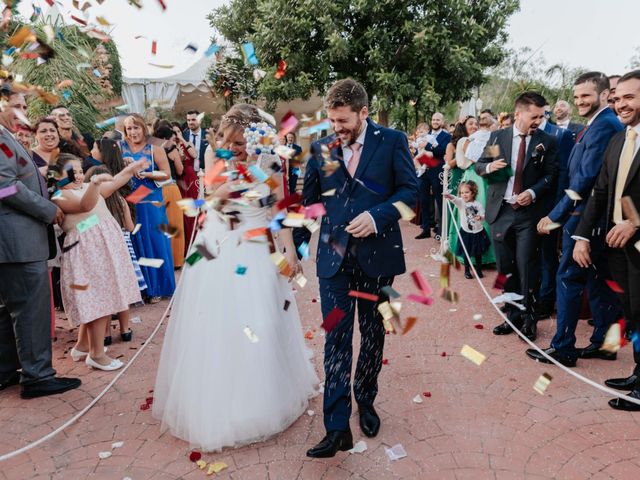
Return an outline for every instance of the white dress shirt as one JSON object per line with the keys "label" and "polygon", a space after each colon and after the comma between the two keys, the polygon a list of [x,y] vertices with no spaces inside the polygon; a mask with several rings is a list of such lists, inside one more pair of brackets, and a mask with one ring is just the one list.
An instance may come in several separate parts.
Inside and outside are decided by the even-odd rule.
{"label": "white dress shirt", "polygon": [[[342,144],[341,147],[342,147],[343,159],[346,168],[348,168],[349,162],[353,154],[353,152],[349,145]],[[361,149],[363,148],[367,127],[366,120],[363,124],[363,128],[362,130],[356,139],[354,143],[358,143],[361,145]]]}
{"label": "white dress shirt", "polygon": [[[512,148],[512,155],[510,160],[510,164],[513,172],[513,175],[509,178],[503,199],[509,203],[515,203],[515,199],[513,193],[518,156],[518,152],[521,144],[521,133],[514,125],[513,129]],[[528,150],[531,139],[531,135],[527,134],[525,138],[526,145],[525,150],[525,161],[526,159],[526,153]],[[532,197],[532,201],[536,201],[536,193],[531,189],[525,190],[530,193]],[[489,169],[490,163],[487,166],[487,173],[489,173]]]}

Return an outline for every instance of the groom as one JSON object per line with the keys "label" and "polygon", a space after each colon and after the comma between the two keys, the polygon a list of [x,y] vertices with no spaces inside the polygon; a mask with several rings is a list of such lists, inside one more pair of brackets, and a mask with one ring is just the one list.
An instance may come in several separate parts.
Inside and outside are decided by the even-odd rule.
{"label": "groom", "polygon": [[406,137],[403,133],[377,125],[368,118],[368,96],[362,85],[349,78],[335,83],[327,92],[324,102],[328,117],[335,134],[313,143],[306,171],[303,193],[305,206],[322,202],[327,212],[322,219],[317,255],[317,271],[326,336],[324,358],[325,381],[324,400],[324,422],[327,434],[321,442],[307,452],[310,457],[333,457],[337,451],[351,449],[353,443],[349,423],[352,408],[351,399],[352,343],[356,303],[361,341],[354,382],[354,394],[358,407],[361,431],[368,437],[376,436],[380,427],[380,420],[373,406],[377,391],[377,380],[382,364],[385,329],[377,309],[378,303],[348,295],[351,290],[378,295],[382,287],[391,285],[395,275],[406,272],[399,223],[400,213],[392,203],[400,201],[411,207],[415,204],[418,189],[416,176]]}

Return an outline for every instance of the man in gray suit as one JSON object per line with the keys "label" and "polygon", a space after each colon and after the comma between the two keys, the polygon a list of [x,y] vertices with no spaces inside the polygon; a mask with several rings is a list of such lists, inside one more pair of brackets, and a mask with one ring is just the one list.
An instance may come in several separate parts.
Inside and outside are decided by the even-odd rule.
{"label": "man in gray suit", "polygon": [[[558,172],[556,139],[538,128],[544,117],[544,108],[546,101],[539,93],[525,92],[515,100],[515,121],[512,127],[495,131],[490,136],[484,156],[475,165],[476,172],[486,178],[489,184],[486,203],[486,219],[489,224],[499,272],[509,276],[504,290],[523,295],[524,312],[508,304],[510,321],[533,341],[536,336],[536,321],[533,315],[533,299],[532,290],[536,286],[539,239],[536,230],[537,222],[550,211],[550,203],[544,199],[550,195],[555,197]],[[492,330],[495,335],[504,335],[513,331],[510,325],[505,322]]]}
{"label": "man in gray suit", "polygon": [[64,217],[62,211],[47,199],[46,185],[32,159],[12,134],[19,121],[15,111],[26,112],[26,105],[23,94],[12,94],[0,115],[0,391],[19,382],[22,386],[21,398],[33,398],[60,393],[78,387],[81,383],[79,379],[65,378],[56,378],[52,363],[50,292],[47,264],[50,249],[46,225],[54,222],[61,223]]}

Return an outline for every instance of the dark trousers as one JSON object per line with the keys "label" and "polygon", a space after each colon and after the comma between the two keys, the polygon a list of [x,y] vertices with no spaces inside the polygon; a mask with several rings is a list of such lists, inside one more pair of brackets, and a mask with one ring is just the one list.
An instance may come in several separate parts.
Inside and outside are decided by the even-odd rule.
{"label": "dark trousers", "polygon": [[558,271],[559,265],[558,242],[560,234],[560,229],[550,230],[549,235],[543,235],[541,241],[540,248],[541,252],[540,259],[540,286],[537,297],[538,302],[539,300],[553,301],[556,296],[556,278]]}
{"label": "dark trousers", "polygon": [[551,342],[551,346],[569,356],[576,357],[577,353],[575,346],[576,341],[575,332],[580,314],[583,293],[586,287],[588,294],[590,309],[592,313],[594,322],[594,330],[589,342],[597,345],[601,345],[610,325],[622,316],[621,303],[604,281],[611,278],[607,262],[604,241],[602,237],[594,237],[591,242],[591,259],[593,263],[588,269],[582,268],[573,261],[573,249],[576,242],[571,237],[579,217],[575,217],[570,220],[565,228],[569,227],[568,231],[564,231],[562,253],[557,276],[557,330]]}
{"label": "dark trousers", "polygon": [[[636,332],[640,333],[640,268],[633,264],[623,249],[614,249],[608,248],[606,252],[610,269],[613,279],[622,289],[623,293],[618,295],[621,301],[626,322],[630,324],[632,332]],[[636,341],[633,346],[635,366],[634,373],[640,376],[640,342]],[[640,389],[640,379],[635,386],[636,390]]]}
{"label": "dark trousers", "polygon": [[297,184],[299,176],[300,170],[298,167],[289,167],[288,172],[288,190],[290,195],[294,194],[297,189]]}
{"label": "dark trousers", "polygon": [[[439,230],[442,216],[442,196],[443,190],[441,176],[443,170],[443,164],[437,167],[427,169],[419,179],[419,195],[420,201],[422,230],[429,231],[432,226]],[[434,213],[435,218],[432,225],[431,219],[428,213],[430,210],[430,205],[435,199],[436,209]]]}
{"label": "dark trousers", "polygon": [[56,374],[52,366],[51,321],[51,298],[49,278],[46,261],[24,263],[0,263],[0,379],[5,380],[21,368],[22,372],[20,383],[27,384],[52,377]]}
{"label": "dark trousers", "polygon": [[353,388],[356,401],[359,405],[369,406],[373,405],[378,389],[377,380],[382,364],[385,333],[381,317],[377,310],[378,303],[362,299],[357,299],[348,295],[350,290],[378,294],[382,286],[392,285],[393,277],[368,277],[361,269],[353,255],[348,250],[340,269],[332,278],[319,278],[322,313],[324,318],[336,307],[342,310],[346,315],[336,327],[326,334],[324,354],[325,385],[324,396],[324,423],[327,431],[348,431],[352,407],[351,394],[352,342],[355,312],[357,303],[359,328],[361,337],[360,350],[356,368]]}
{"label": "dark trousers", "polygon": [[524,208],[514,210],[511,205],[503,203],[496,219],[490,226],[491,238],[494,248],[498,271],[506,275],[510,275],[505,285],[505,291],[518,293],[524,296],[522,302],[526,308],[526,313],[532,313],[533,301],[532,289],[537,283],[539,272],[537,265],[539,257],[539,246],[540,240],[536,230],[536,220],[530,217]]}
{"label": "dark trousers", "polygon": [[298,249],[304,242],[309,243],[311,239],[311,232],[305,227],[297,227],[292,229],[292,235],[294,243],[296,249],[296,253],[299,259],[302,259],[302,255]]}

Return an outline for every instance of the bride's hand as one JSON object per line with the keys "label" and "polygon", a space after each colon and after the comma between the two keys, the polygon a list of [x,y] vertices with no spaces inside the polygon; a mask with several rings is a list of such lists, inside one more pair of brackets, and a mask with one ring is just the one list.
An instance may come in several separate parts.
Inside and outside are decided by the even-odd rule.
{"label": "bride's hand", "polygon": [[295,252],[296,251],[290,251],[285,252],[285,257],[288,263],[291,268],[291,274],[289,280],[291,280],[297,275],[303,273],[302,265]]}

